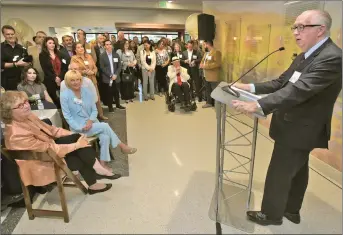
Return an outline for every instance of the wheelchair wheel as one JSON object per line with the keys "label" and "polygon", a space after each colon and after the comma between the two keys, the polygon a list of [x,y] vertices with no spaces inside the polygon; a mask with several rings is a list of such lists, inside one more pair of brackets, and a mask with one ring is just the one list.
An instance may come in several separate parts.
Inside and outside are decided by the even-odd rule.
{"label": "wheelchair wheel", "polygon": [[174,112],[175,110],[175,105],[171,104],[168,105],[168,109],[170,112]]}
{"label": "wheelchair wheel", "polygon": [[168,104],[169,106],[170,102],[170,95],[168,94],[166,94],[165,99],[166,104]]}
{"label": "wheelchair wheel", "polygon": [[192,104],[190,108],[191,108],[191,111],[196,111],[197,110],[197,106],[195,102],[193,103]]}

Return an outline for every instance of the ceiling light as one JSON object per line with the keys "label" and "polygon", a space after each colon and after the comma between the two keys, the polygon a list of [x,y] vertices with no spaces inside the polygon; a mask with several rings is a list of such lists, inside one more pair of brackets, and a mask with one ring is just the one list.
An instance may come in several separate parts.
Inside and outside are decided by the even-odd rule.
{"label": "ceiling light", "polygon": [[174,1],[168,1],[168,3],[172,3]]}

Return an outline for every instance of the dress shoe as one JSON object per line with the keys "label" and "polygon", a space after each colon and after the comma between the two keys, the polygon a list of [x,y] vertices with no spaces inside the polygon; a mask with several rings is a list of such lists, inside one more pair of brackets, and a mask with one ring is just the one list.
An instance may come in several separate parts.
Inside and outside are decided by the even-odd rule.
{"label": "dress shoe", "polygon": [[284,218],[285,217],[290,221],[296,224],[300,224],[301,218],[299,213],[293,213],[285,212],[284,214]]}
{"label": "dress shoe", "polygon": [[185,109],[185,107],[186,107],[184,102],[182,102],[180,107],[181,109]]}
{"label": "dress shoe", "polygon": [[280,219],[274,219],[270,218],[265,214],[260,211],[247,211],[247,215],[248,219],[258,224],[263,226],[270,225],[281,225],[283,221],[282,222],[282,218]]}
{"label": "dress shoe", "polygon": [[112,107],[109,108],[109,113],[114,113],[115,109]]}
{"label": "dress shoe", "polygon": [[104,116],[99,116],[99,120],[108,120],[108,118]]}
{"label": "dress shoe", "polygon": [[201,107],[203,108],[207,108],[214,107],[210,104],[206,104]]}
{"label": "dress shoe", "polygon": [[98,193],[104,192],[108,190],[112,187],[112,184],[106,184],[105,188],[97,190],[89,189],[88,187],[88,193],[91,195]]}
{"label": "dress shoe", "polygon": [[119,105],[115,107],[118,109],[123,110],[127,109],[123,106]]}
{"label": "dress shoe", "polygon": [[121,178],[121,175],[119,174],[115,174],[111,176],[102,175],[98,174],[96,174],[96,177],[98,180],[103,179],[108,179],[113,180]]}
{"label": "dress shoe", "polygon": [[130,148],[128,149],[122,150],[124,149],[120,150],[123,152],[121,153],[128,154],[133,154],[138,151],[137,150],[136,148]]}

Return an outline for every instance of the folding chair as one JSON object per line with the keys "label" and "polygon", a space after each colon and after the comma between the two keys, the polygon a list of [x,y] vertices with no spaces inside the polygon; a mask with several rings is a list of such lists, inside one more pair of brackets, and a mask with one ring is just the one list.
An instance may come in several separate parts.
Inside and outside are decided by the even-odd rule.
{"label": "folding chair", "polygon": [[[70,221],[69,216],[64,189],[64,187],[76,187],[80,189],[84,194],[87,194],[87,190],[77,177],[76,177],[62,160],[50,149],[46,152],[20,151],[7,150],[1,146],[1,151],[2,155],[12,161],[17,162],[14,160],[42,160],[54,163],[54,170],[61,204],[62,208],[62,211],[49,210],[35,209],[32,208],[32,203],[30,197],[29,191],[27,185],[24,185],[23,180],[20,174],[21,183],[24,196],[24,199],[29,218],[31,221],[36,217],[57,217],[64,218],[64,222],[67,223]],[[67,177],[72,180],[73,184],[64,184]],[[60,175],[61,171],[67,175],[62,180]],[[19,171],[19,165],[18,168]]]}

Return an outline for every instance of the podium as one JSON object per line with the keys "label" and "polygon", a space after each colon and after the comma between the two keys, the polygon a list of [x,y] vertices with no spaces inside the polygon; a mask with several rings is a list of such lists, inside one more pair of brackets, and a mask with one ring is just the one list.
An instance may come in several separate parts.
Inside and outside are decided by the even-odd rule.
{"label": "podium", "polygon": [[[252,190],[253,176],[256,145],[258,130],[258,118],[266,118],[262,111],[252,114],[253,118],[253,126],[249,125],[238,118],[239,114],[247,118],[243,113],[231,113],[227,112],[227,106],[231,106],[232,100],[251,101],[255,101],[263,97],[235,88],[233,88],[241,94],[238,98],[224,91],[221,89],[229,84],[225,82],[221,82],[211,94],[211,96],[215,101],[217,124],[216,170],[215,181],[215,188],[209,212],[209,217],[216,222],[217,234],[221,234],[221,223],[252,234],[255,225],[246,219],[246,211],[253,206],[251,203],[253,197]],[[227,135],[226,128],[227,122],[239,135],[227,141],[225,140]],[[244,151],[251,145],[250,154],[246,152],[247,157],[240,151],[234,151],[230,149],[238,146],[244,147]],[[234,178],[234,174],[247,175],[247,183],[242,177]],[[224,169],[224,160],[228,162],[231,168],[229,169]],[[245,127],[241,129],[250,129],[246,133],[238,128],[238,124]],[[248,142],[247,144],[237,143],[237,141],[242,139]],[[252,140],[249,140],[246,136],[252,133]],[[224,157],[226,152],[231,158]]]}

